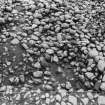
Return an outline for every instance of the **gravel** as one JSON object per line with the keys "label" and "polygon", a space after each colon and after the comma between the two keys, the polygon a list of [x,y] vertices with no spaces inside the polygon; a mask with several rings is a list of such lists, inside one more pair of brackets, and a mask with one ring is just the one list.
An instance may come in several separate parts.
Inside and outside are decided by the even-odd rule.
{"label": "gravel", "polygon": [[[40,91],[47,92],[52,92],[58,91],[59,94],[55,95],[58,96],[57,100],[58,102],[53,104],[63,105],[68,104],[68,105],[73,103],[75,105],[77,104],[77,98],[71,95],[69,96],[71,101],[66,103],[65,99],[67,92],[71,92],[78,91],[78,89],[85,91],[92,90],[92,92],[96,91],[101,93],[105,92],[105,80],[104,76],[105,72],[104,73],[105,67],[105,43],[104,38],[105,40],[104,29],[104,9],[105,5],[103,1],[91,0],[80,0],[76,1],[71,0],[67,1],[59,0],[26,0],[20,1],[22,0],[14,0],[4,1],[0,2],[0,31],[1,35],[0,36],[0,86],[1,92],[6,90],[4,85],[10,85],[14,87],[22,87],[24,86],[37,89],[42,89],[36,94],[40,94]],[[94,99],[92,93],[87,93],[88,99],[93,100]],[[46,104],[51,104],[50,96],[44,100]],[[12,95],[13,91],[11,87],[8,87],[6,94],[10,93]],[[45,104],[40,102],[39,95],[34,104]],[[21,96],[18,94],[15,96],[16,100],[20,100]],[[26,94],[26,97],[31,97],[30,92]],[[99,103],[99,97],[98,100]],[[27,102],[24,103],[27,104]]]}

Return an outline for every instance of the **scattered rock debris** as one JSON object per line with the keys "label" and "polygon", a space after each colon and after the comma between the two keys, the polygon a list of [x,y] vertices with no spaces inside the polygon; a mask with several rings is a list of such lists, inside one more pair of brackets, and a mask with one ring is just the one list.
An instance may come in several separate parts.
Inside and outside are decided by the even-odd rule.
{"label": "scattered rock debris", "polygon": [[[105,97],[100,93],[105,93],[105,52],[104,54],[105,48],[104,21],[105,23],[104,11],[105,3],[101,0],[100,1],[96,0],[49,0],[0,0],[0,62],[0,90],[1,94],[0,103],[2,105],[12,105],[19,104],[19,100],[22,105],[33,105],[33,103],[36,105],[78,105],[78,103],[82,104],[91,105],[100,105],[105,103],[104,100]],[[80,97],[82,93],[85,97]],[[26,101],[23,102],[22,103],[21,99]],[[7,99],[13,99],[11,101]],[[96,94],[96,98],[94,94]],[[97,100],[96,102],[95,97]]]}

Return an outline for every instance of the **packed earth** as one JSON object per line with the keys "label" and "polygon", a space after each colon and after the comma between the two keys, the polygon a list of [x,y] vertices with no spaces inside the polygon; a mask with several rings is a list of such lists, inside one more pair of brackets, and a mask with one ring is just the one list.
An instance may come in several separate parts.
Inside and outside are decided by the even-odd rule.
{"label": "packed earth", "polygon": [[105,1],[103,0],[0,0],[0,105],[105,105]]}

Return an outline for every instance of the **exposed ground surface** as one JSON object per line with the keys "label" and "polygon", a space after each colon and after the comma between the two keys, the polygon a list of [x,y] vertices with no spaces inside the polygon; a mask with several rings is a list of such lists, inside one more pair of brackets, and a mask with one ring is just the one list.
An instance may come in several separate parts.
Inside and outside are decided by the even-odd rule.
{"label": "exposed ground surface", "polygon": [[104,12],[105,4],[103,1],[99,2],[90,0],[86,1],[80,0],[61,1],[57,0],[24,0],[22,1],[18,0],[9,1],[4,3],[2,0],[2,4],[0,7],[0,69],[0,105],[104,105],[105,103],[104,90],[105,92],[105,52],[104,54],[105,49],[104,20],[105,22]]}

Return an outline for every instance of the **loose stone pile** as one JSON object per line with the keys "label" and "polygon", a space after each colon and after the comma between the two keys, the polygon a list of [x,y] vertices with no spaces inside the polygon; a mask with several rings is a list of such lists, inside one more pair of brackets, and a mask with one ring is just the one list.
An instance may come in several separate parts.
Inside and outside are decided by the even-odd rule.
{"label": "loose stone pile", "polygon": [[57,68],[56,74],[60,74],[61,77],[66,79],[62,87],[69,90],[69,81],[70,77],[66,76],[65,70],[62,70],[62,68],[67,68],[66,65],[70,65],[68,69],[73,71],[75,76],[79,77],[87,89],[92,89],[98,91],[105,91],[105,52],[104,54],[105,49],[104,20],[105,20],[104,13],[105,2],[98,3],[97,1],[87,0],[77,0],[79,1],[72,0],[66,1],[60,0],[37,0],[28,2],[26,1],[13,0],[12,2],[11,0],[6,4],[1,6],[0,17],[0,39],[1,53],[0,57],[2,60],[0,61],[2,70],[2,74],[0,76],[0,81],[2,86],[3,80],[12,85],[18,85],[27,83],[29,84],[38,85],[42,84],[42,90],[52,90],[56,87],[59,82],[52,74],[51,70],[51,66],[53,63],[61,66]]}

